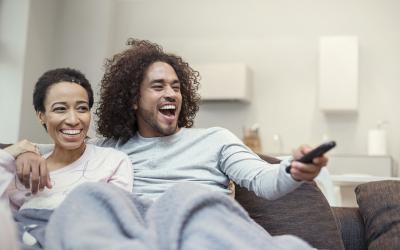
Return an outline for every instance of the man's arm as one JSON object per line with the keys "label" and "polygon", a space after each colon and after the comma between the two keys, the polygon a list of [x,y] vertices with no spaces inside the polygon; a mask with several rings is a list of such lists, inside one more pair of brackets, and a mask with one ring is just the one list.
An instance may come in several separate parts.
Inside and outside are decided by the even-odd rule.
{"label": "man's arm", "polygon": [[40,155],[36,145],[26,140],[22,140],[22,141],[4,148],[4,150],[11,154],[16,160],[16,174],[19,180],[24,184],[27,189],[31,188],[32,193],[36,194],[38,190],[43,190],[45,187],[50,188],[52,187],[45,159]]}
{"label": "man's arm", "polygon": [[[311,164],[304,164],[290,159],[286,159],[279,164],[271,164],[280,161],[271,157],[263,157],[266,161],[261,160],[252,152],[248,150],[239,139],[230,132],[226,130],[222,130],[216,138],[216,140],[225,142],[220,154],[219,162],[221,170],[231,178],[236,183],[254,192],[259,196],[269,199],[276,199],[283,195],[292,191],[301,185],[301,181],[307,181],[311,180],[318,174],[321,167],[326,164],[327,159],[324,156],[317,159]],[[293,153],[293,159],[298,159],[303,155],[312,149],[307,146],[301,146]],[[291,172],[287,173],[284,169],[289,165],[293,166]]]}
{"label": "man's arm", "polygon": [[278,164],[282,161],[280,159],[270,156],[263,154],[258,154],[259,157],[263,160],[271,164]]}

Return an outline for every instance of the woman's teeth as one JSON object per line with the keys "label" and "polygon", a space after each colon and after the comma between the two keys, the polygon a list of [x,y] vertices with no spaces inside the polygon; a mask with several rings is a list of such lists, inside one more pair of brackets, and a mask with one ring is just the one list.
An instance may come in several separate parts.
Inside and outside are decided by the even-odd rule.
{"label": "woman's teeth", "polygon": [[80,133],[82,131],[80,130],[75,129],[73,130],[61,130],[61,133],[69,135],[76,135]]}

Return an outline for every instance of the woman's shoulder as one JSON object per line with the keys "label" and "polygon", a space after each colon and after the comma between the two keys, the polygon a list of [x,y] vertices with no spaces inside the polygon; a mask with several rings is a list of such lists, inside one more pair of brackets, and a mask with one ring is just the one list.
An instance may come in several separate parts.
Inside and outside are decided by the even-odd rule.
{"label": "woman's shoulder", "polygon": [[96,157],[107,158],[111,157],[116,158],[127,158],[128,156],[124,153],[112,147],[99,146],[91,144],[87,144],[87,145],[93,153],[94,156]]}

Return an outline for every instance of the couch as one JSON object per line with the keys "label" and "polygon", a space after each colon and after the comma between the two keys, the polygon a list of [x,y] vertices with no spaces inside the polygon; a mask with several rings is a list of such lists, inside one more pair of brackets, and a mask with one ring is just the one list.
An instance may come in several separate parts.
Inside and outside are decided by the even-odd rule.
{"label": "couch", "polygon": [[272,235],[293,234],[305,240],[318,249],[400,249],[400,181],[380,181],[359,185],[355,190],[359,208],[337,207],[330,207],[324,196],[314,182],[305,183],[293,192],[275,201],[268,201],[258,197],[253,193],[236,185],[236,194],[235,198],[248,212],[252,218]]}
{"label": "couch", "polygon": [[[380,181],[359,185],[355,190],[359,208],[339,207],[331,207],[322,193],[314,182],[303,183],[298,189],[274,201],[269,201],[258,197],[252,192],[235,185],[235,198],[247,211],[252,218],[272,235],[293,234],[305,240],[317,249],[359,250],[364,249],[400,249],[400,181]],[[270,163],[279,163],[279,159],[263,155],[259,156]],[[11,144],[0,144],[1,149]]]}

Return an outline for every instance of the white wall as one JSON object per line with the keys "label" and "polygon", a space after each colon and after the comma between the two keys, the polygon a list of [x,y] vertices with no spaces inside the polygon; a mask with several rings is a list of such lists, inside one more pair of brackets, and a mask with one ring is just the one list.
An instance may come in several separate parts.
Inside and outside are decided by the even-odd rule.
{"label": "white wall", "polygon": [[[103,66],[105,59],[111,55],[110,50],[110,42],[114,38],[109,34],[112,27],[114,8],[114,0],[63,0],[61,6],[61,12],[57,19],[57,28],[54,54],[53,63],[53,67],[71,67],[81,70],[86,76],[91,83],[94,91],[95,102],[97,99],[98,86],[103,74]],[[95,136],[95,117],[92,115],[92,128],[89,132],[89,136]]]}
{"label": "white wall", "polygon": [[[202,105],[196,124],[200,127],[219,125],[230,129],[241,137],[241,127],[256,122],[260,123],[264,149],[267,153],[272,147],[272,135],[276,133],[281,135],[283,142],[283,151],[288,152],[300,143],[318,144],[325,133],[338,141],[337,153],[367,154],[367,130],[373,128],[377,120],[388,120],[389,124],[387,128],[389,136],[389,152],[398,163],[400,156],[400,118],[396,107],[400,106],[400,98],[396,98],[400,92],[400,72],[397,67],[400,63],[400,32],[398,28],[400,17],[397,12],[400,8],[400,2],[392,0],[359,0],[317,1],[307,0],[289,1],[244,0],[166,1],[126,1],[117,1],[114,29],[114,50],[121,50],[127,37],[145,38],[162,44],[166,50],[178,53],[193,64],[212,62],[245,62],[254,72],[254,101],[249,105],[234,103],[211,103]],[[337,35],[351,35],[358,36],[360,42],[359,81],[360,106],[357,114],[326,115],[317,109],[318,65],[318,42],[320,36],[334,36]]]}
{"label": "white wall", "polygon": [[[398,163],[400,159],[400,117],[396,109],[400,104],[400,99],[396,97],[400,91],[400,72],[397,67],[400,63],[400,32],[398,28],[400,17],[397,13],[400,6],[400,2],[393,0],[322,0],[318,1],[306,0],[206,0],[202,1],[186,0],[61,0],[55,16],[47,17],[55,22],[51,25],[37,22],[32,32],[45,25],[43,29],[56,29],[52,40],[48,34],[46,43],[52,48],[51,65],[55,67],[70,66],[81,69],[95,86],[101,78],[104,58],[123,48],[127,37],[145,38],[160,43],[168,51],[175,52],[193,64],[212,62],[244,62],[252,69],[254,82],[254,99],[251,104],[233,103],[204,103],[196,120],[196,127],[205,127],[217,125],[229,128],[241,138],[241,126],[258,122],[261,126],[262,141],[265,153],[273,151],[272,134],[280,134],[283,141],[283,151],[288,152],[300,143],[318,144],[325,133],[338,141],[337,153],[367,154],[367,130],[373,128],[377,120],[388,120],[389,152]],[[320,36],[331,36],[335,35],[353,35],[358,37],[360,42],[359,83],[360,104],[358,114],[326,115],[318,110],[317,100],[318,76],[318,40]],[[15,1],[3,0],[1,4],[1,22],[6,12],[4,8]],[[5,49],[2,41],[0,49],[1,54],[0,61],[3,69]],[[31,43],[40,38],[29,35]],[[32,47],[44,50],[39,43]],[[3,85],[2,89],[0,101],[4,100]],[[28,75],[33,76],[39,66]],[[6,28],[1,28],[2,39]],[[46,15],[44,11],[35,16]],[[39,64],[45,66],[45,59]],[[35,62],[36,54],[30,62]],[[9,110],[9,105],[1,114]],[[23,98],[28,100],[28,93]]]}
{"label": "white wall", "polygon": [[35,142],[45,143],[51,140],[37,120],[32,103],[32,96],[34,85],[41,74],[50,69],[61,67],[70,67],[80,69],[91,82],[95,91],[102,75],[102,66],[105,58],[109,56],[109,33],[113,11],[113,0],[70,0],[66,1],[60,0],[6,0],[0,3],[0,32],[1,37],[0,58],[1,69],[0,74],[0,112],[3,118],[0,124],[0,142],[15,142],[20,139],[26,138]]}
{"label": "white wall", "polygon": [[37,119],[34,110],[32,102],[32,97],[34,86],[41,74],[53,67],[52,59],[58,54],[54,52],[54,47],[56,40],[56,23],[60,10],[60,0],[33,0],[30,5],[27,32],[27,38],[25,62],[23,77],[23,82],[24,86],[22,94],[22,102],[20,118],[19,134],[19,138],[27,138],[35,142],[45,143],[50,141],[49,137]]}
{"label": "white wall", "polygon": [[27,31],[30,0],[2,0],[0,3],[0,113],[1,117],[0,128],[0,142],[14,142],[18,140],[19,134],[20,115],[22,98],[24,64],[25,60],[25,52],[27,36]]}

